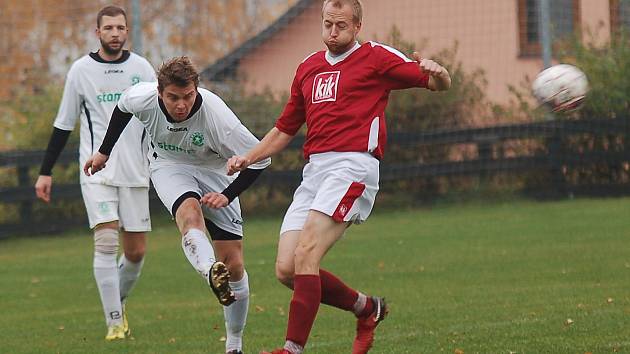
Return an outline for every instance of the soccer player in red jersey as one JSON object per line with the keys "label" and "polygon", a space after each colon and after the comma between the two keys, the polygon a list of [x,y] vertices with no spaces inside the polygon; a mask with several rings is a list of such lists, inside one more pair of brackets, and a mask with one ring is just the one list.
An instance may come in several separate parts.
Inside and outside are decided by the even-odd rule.
{"label": "soccer player in red jersey", "polygon": [[281,151],[292,139],[303,124],[307,124],[307,134],[303,149],[307,162],[303,171],[303,179],[283,220],[276,264],[276,274],[280,282],[293,290],[285,346],[271,353],[302,354],[321,302],[354,313],[357,318],[357,331],[352,350],[353,354],[367,353],[373,342],[375,329],[387,314],[386,302],[381,298],[367,296],[351,288],[330,272],[320,268],[320,262],[329,249],[338,241],[351,224],[364,222],[370,214],[378,188],[379,162],[383,156],[386,138],[384,113],[391,90],[418,87],[434,90],[447,90],[451,83],[448,71],[434,61],[420,58],[419,53],[413,53],[413,61],[394,49],[374,42],[358,43],[357,37],[362,25],[362,5],[360,0],[324,0],[322,15],[322,37],[328,50],[311,54],[298,67],[291,89],[290,98],[276,124],[260,143],[243,156],[235,156],[228,160],[228,175],[243,170],[249,165]]}

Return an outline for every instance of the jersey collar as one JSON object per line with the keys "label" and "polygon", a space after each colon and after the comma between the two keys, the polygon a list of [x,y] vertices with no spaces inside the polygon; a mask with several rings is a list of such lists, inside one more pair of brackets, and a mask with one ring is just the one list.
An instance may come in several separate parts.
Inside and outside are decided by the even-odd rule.
{"label": "jersey collar", "polygon": [[165,115],[168,122],[171,123],[181,123],[187,120],[197,113],[201,107],[203,101],[201,95],[198,91],[195,101],[191,110],[189,114],[184,121],[179,122],[173,119],[168,112],[164,104],[162,99],[158,96],[158,101],[160,109],[164,115]]}
{"label": "jersey collar", "polygon": [[119,64],[124,62],[129,59],[131,53],[127,50],[123,50],[122,55],[121,57],[113,61],[109,61],[105,60],[99,55],[98,51],[96,52],[90,52],[89,55],[92,59],[96,61],[101,63],[112,64]]}
{"label": "jersey collar", "polygon": [[355,51],[360,48],[360,44],[357,42],[355,42],[355,45],[350,49],[341,55],[335,56],[332,55],[328,49],[326,52],[325,57],[327,61],[330,65],[334,65],[344,60],[345,59]]}

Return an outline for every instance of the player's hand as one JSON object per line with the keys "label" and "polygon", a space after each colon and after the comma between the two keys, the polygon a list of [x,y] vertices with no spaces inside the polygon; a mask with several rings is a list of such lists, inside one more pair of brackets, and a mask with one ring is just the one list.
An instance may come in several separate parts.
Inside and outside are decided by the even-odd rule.
{"label": "player's hand", "polygon": [[236,173],[237,172],[244,170],[250,165],[250,160],[242,156],[234,156],[229,159],[228,158],[227,167],[227,174],[230,176]]}
{"label": "player's hand", "polygon": [[413,59],[417,61],[422,71],[432,76],[441,76],[445,74],[446,70],[439,64],[433,60],[427,59],[422,58],[418,52],[413,52],[412,55]]}
{"label": "player's hand", "polygon": [[223,193],[209,192],[201,198],[200,202],[210,208],[218,209],[226,206],[230,203],[228,199]]}
{"label": "player's hand", "polygon": [[40,199],[49,204],[51,195],[52,181],[52,176],[40,175],[37,180],[35,186],[36,196]]}
{"label": "player's hand", "polygon": [[94,155],[87,160],[83,168],[83,170],[86,176],[90,176],[101,170],[106,167],[106,163],[109,157],[108,155],[105,155],[97,151]]}

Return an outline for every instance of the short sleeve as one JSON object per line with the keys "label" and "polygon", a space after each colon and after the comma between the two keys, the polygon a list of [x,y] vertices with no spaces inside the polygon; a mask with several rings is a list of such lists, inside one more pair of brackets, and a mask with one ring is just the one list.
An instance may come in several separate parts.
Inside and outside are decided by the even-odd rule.
{"label": "short sleeve", "polygon": [[142,82],[126,89],[122,94],[117,104],[118,108],[125,113],[131,113],[137,116],[137,114],[145,110],[152,105],[157,89],[157,84],[154,82]]}
{"label": "short sleeve", "polygon": [[152,82],[156,82],[157,80],[155,69],[153,67],[147,60],[143,58],[146,65],[145,66],[146,72],[145,74],[146,80],[143,81]]}
{"label": "short sleeve", "polygon": [[76,75],[78,75],[76,66],[73,66],[67,75],[63,93],[57,115],[54,122],[54,127],[68,131],[72,131],[81,113],[81,107],[83,100],[79,91],[76,85],[77,78]]}
{"label": "short sleeve", "polygon": [[[221,156],[226,159],[236,155],[244,155],[256,145],[259,141],[240,121],[234,113],[222,99],[213,93],[204,96],[204,102],[207,100],[212,113],[209,117],[208,125],[212,131],[208,132],[211,135],[216,136],[217,140],[217,144],[216,148]],[[262,161],[251,166],[251,168],[258,169],[264,168],[268,166],[270,162]]]}
{"label": "short sleeve", "polygon": [[373,57],[376,62],[376,66],[379,74],[383,76],[383,81],[388,85],[389,89],[402,89],[414,87],[421,87],[426,88],[428,84],[429,75],[423,72],[417,62],[410,59],[399,51],[391,47],[373,42],[371,42],[373,49]]}
{"label": "short sleeve", "polygon": [[282,132],[292,136],[296,135],[300,128],[304,123],[306,118],[305,111],[304,99],[301,88],[301,82],[296,72],[291,88],[291,93],[288,101],[282,113],[276,122],[275,127]]}

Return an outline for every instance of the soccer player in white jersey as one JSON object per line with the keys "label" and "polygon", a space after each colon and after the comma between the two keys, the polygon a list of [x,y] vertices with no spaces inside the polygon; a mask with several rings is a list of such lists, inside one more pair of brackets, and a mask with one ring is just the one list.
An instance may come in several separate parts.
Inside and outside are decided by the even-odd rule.
{"label": "soccer player in white jersey", "polygon": [[296,192],[282,224],[276,264],[276,273],[280,281],[293,290],[284,348],[274,350],[272,354],[300,354],[304,349],[321,302],[352,313],[357,317],[356,334],[352,349],[353,354],[366,354],[372,346],[375,328],[386,317],[387,309],[384,299],[377,297],[369,297],[351,288],[330,272],[320,268],[320,261],[351,224],[364,222],[370,214],[378,188],[380,160],[383,156],[386,138],[384,113],[390,90],[419,87],[435,90],[449,89],[451,81],[447,70],[434,61],[420,58],[416,52],[413,61],[394,49],[374,42],[358,43],[357,38],[362,22],[362,5],[360,0],[324,0],[322,12],[322,38],[328,50],[313,53],[298,66],[292,86],[290,98],[275,126],[256,147],[245,155],[231,158],[228,163],[228,173],[236,172],[283,149],[305,122],[308,129],[303,153],[308,161],[304,168],[302,182]]}
{"label": "soccer player in white jersey", "polygon": [[[238,195],[251,185],[259,175],[270,163],[270,158],[263,159],[245,169],[235,178],[226,175],[226,162],[229,157],[245,153],[259,142],[219,97],[208,90],[198,87],[199,75],[187,57],[176,57],[163,64],[158,71],[158,83],[141,83],[128,89],[121,97],[114,111],[104,140],[98,151],[84,165],[85,175],[92,175],[104,168],[113,147],[133,115],[144,125],[151,139],[151,149],[149,153],[151,176],[155,189],[166,208],[171,212],[182,235],[182,247],[185,255],[193,267],[206,281],[224,307],[227,334],[226,352],[231,354],[242,353],[242,336],[248,309],[249,288],[247,274],[244,268],[242,245],[243,227]],[[211,245],[205,233],[206,228],[212,240]]]}
{"label": "soccer player in white jersey", "polygon": [[[140,275],[145,252],[146,232],[151,230],[148,196],[149,184],[148,160],[146,155],[148,144],[144,136],[144,127],[136,121],[122,136],[120,145],[113,151],[108,168],[97,176],[80,176],[81,189],[88,216],[90,228],[94,230],[94,252],[93,269],[108,328],[106,340],[123,339],[130,334],[125,311],[125,301]],[[80,120],[80,139],[79,158],[81,166],[95,152],[104,137],[112,111],[124,90],[141,81],[155,81],[155,70],[147,60],[123,48],[128,34],[126,15],[123,9],[113,6],[107,6],[98,12],[96,34],[100,41],[100,48],[74,62],[67,75],[64,91],[44,160],[35,186],[37,197],[46,202],[51,201],[52,169],[78,119]],[[117,262],[120,228],[122,235],[123,252]]]}

